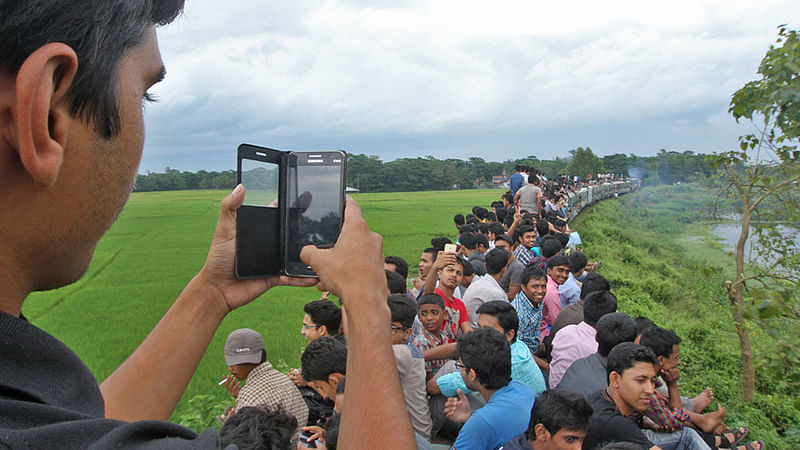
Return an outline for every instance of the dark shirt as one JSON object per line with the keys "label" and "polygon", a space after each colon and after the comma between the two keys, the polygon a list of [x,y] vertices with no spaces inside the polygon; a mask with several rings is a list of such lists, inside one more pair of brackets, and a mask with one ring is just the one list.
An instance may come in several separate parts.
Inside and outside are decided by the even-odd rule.
{"label": "dark shirt", "polygon": [[129,423],[105,418],[103,399],[96,380],[78,356],[58,340],[21,318],[0,312],[0,448],[57,448],[61,449],[80,448],[185,448],[218,449],[218,434],[209,429],[199,436],[193,431],[168,422],[156,421],[144,421]]}
{"label": "dark shirt", "polygon": [[594,353],[586,357],[578,359],[568,368],[557,387],[558,389],[571,391],[582,394],[586,399],[592,394],[608,387],[607,368],[607,360],[598,353]]}
{"label": "dark shirt", "polygon": [[592,450],[608,442],[630,442],[639,444],[648,449],[654,446],[643,434],[637,424],[622,415],[613,401],[605,390],[601,390],[590,395],[587,400],[593,408],[593,413],[589,429],[582,446],[582,450]]}
{"label": "dark shirt", "polygon": [[552,342],[557,332],[566,326],[572,324],[577,325],[583,321],[583,300],[582,299],[563,308],[551,326],[550,332],[543,342],[546,350],[546,357],[549,358],[552,348]]}

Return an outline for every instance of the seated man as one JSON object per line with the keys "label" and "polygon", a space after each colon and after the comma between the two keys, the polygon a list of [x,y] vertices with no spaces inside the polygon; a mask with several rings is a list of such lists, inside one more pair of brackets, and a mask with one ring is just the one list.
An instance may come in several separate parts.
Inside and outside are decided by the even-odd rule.
{"label": "seated man", "polygon": [[[515,338],[519,324],[516,310],[505,300],[485,303],[478,310],[478,327],[483,328],[493,328],[505,335],[510,344],[511,354],[511,379],[527,384],[537,395],[545,391],[546,387],[542,374],[526,345]],[[428,381],[428,392],[432,395],[440,393],[448,397],[454,397],[459,389],[466,393],[472,392],[466,385],[459,371]]]}
{"label": "seated man", "polygon": [[[542,322],[540,326],[540,336],[543,340],[550,332],[551,326],[561,311],[561,301],[559,287],[567,280],[570,268],[569,261],[566,256],[557,254],[547,259],[547,292],[543,301],[542,308]],[[550,242],[550,240],[544,242]]]}
{"label": "seated man", "polygon": [[[443,331],[450,339],[456,340],[459,335],[472,331],[467,311],[462,301],[455,296],[456,288],[460,285],[464,271],[465,262],[453,253],[441,252],[429,271],[424,290],[425,294],[434,293],[441,296],[444,301],[446,313]],[[450,353],[440,357],[452,358],[456,355],[455,348],[451,348]],[[438,275],[439,286],[435,288],[435,281]]]}
{"label": "seated man", "polygon": [[462,299],[467,311],[471,326],[477,328],[477,311],[479,307],[487,302],[498,300],[507,301],[506,292],[499,286],[499,281],[502,277],[505,271],[509,254],[505,250],[497,248],[490,251],[485,257],[486,271],[486,275],[474,281],[466,291]]}
{"label": "seated man", "polygon": [[624,342],[633,342],[636,337],[636,327],[634,321],[625,313],[610,313],[603,316],[596,325],[597,352],[576,361],[569,367],[557,386],[558,390],[567,390],[581,394],[586,397],[608,386],[606,363],[609,352],[617,345]]}
{"label": "seated man", "polygon": [[564,327],[553,340],[552,359],[550,365],[550,387],[555,388],[570,365],[576,360],[588,356],[597,351],[597,343],[595,326],[598,320],[606,314],[617,311],[617,298],[608,291],[600,291],[588,295],[584,300],[584,319],[581,323]]}
{"label": "seated man", "polygon": [[635,412],[643,413],[648,408],[650,397],[655,391],[654,385],[657,359],[651,350],[638,344],[625,342],[618,345],[612,349],[607,360],[608,388],[592,394],[588,400],[594,411],[589,430],[583,443],[583,449],[592,450],[606,442],[618,441],[635,443],[649,449],[662,449],[666,450],[689,449],[709,450],[708,446],[693,429],[687,428],[671,433],[662,433],[641,429],[641,424],[628,418]]}
{"label": "seated man", "polygon": [[322,337],[311,342],[304,351],[301,357],[302,372],[307,380],[308,385],[324,398],[334,401],[336,396],[336,389],[338,382],[346,375],[347,347],[331,337]]}
{"label": "seated man", "polygon": [[[243,407],[264,406],[272,409],[281,408],[294,417],[300,426],[304,426],[307,422],[309,412],[300,392],[286,375],[273,368],[267,360],[262,335],[251,329],[246,328],[233,331],[227,338],[224,349],[225,361],[231,373],[226,379],[226,387],[231,395],[236,399],[235,411],[239,412]],[[235,380],[247,380],[243,387]]]}
{"label": "seated man", "polygon": [[580,450],[585,436],[588,430],[592,413],[592,408],[582,396],[568,391],[550,390],[537,397],[531,412],[531,416],[527,431],[523,434],[514,438],[503,446],[503,450]]}
{"label": "seated man", "polygon": [[511,247],[512,243],[511,238],[504,234],[496,236],[495,244],[496,248],[500,248],[507,251],[509,254],[505,272],[499,283],[501,287],[506,292],[508,301],[512,301],[520,291],[522,282],[521,281],[525,266],[516,259],[511,251]]}
{"label": "seated man", "polygon": [[570,267],[570,272],[567,280],[559,288],[562,309],[567,306],[580,300],[581,285],[576,278],[580,276],[584,273],[588,259],[583,252],[574,251],[568,256]]}
{"label": "seated man", "polygon": [[462,254],[466,257],[469,264],[471,264],[476,274],[481,277],[486,274],[486,270],[484,262],[486,257],[477,248],[478,243],[475,232],[464,232],[459,238]]}
{"label": "seated man", "polygon": [[[426,294],[421,297],[418,302],[418,320],[415,320],[413,325],[412,342],[424,356],[428,350],[447,344],[455,344],[455,341],[450,339],[447,335],[442,332],[444,326],[446,313],[444,303],[444,301],[441,296],[434,294]],[[436,359],[425,357],[426,380],[429,380],[433,375],[449,358]]]}
{"label": "seated man", "polygon": [[451,420],[464,423],[452,447],[457,450],[472,449],[495,449],[513,437],[525,431],[527,427],[535,396],[534,392],[525,384],[511,380],[511,351],[506,337],[497,330],[489,328],[481,328],[465,335],[458,342],[458,353],[460,361],[461,376],[471,390],[478,391],[488,403],[473,413],[466,395],[460,389],[457,397],[448,399],[445,409],[448,416]]}
{"label": "seated man", "polygon": [[564,327],[571,324],[579,324],[583,319],[583,299],[592,292],[599,291],[611,291],[611,283],[601,274],[592,272],[588,274],[582,283],[580,296],[581,300],[571,304],[562,309],[554,323],[552,324],[550,334],[542,341],[545,347],[546,353],[549,359],[552,348],[552,341],[560,330]]}
{"label": "seated man", "polygon": [[388,302],[391,315],[392,345],[406,406],[414,431],[429,441],[431,436],[431,418],[425,386],[426,380],[425,361],[422,354],[417,347],[408,342],[412,332],[412,327],[417,314],[416,303],[403,294],[389,295]]}

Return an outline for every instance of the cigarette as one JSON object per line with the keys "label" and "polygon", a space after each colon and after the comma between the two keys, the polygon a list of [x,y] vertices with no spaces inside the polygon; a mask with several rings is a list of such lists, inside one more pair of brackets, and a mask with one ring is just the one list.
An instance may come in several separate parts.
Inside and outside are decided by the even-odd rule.
{"label": "cigarette", "polygon": [[219,382],[218,381],[218,386],[221,386],[226,383],[227,379],[227,377],[223,379]]}

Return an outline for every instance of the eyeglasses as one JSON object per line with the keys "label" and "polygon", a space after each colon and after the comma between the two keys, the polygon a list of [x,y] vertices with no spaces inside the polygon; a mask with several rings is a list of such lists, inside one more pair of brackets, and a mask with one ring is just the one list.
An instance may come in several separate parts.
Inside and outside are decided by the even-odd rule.
{"label": "eyeglasses", "polygon": [[466,368],[466,366],[460,361],[456,361],[455,364],[455,368],[459,369]]}
{"label": "eyeglasses", "polygon": [[391,328],[392,334],[396,334],[399,331],[404,331],[408,329],[408,327],[391,325]]}
{"label": "eyeglasses", "polygon": [[321,327],[318,325],[307,325],[303,324],[302,327],[302,328],[307,330],[308,329],[313,329]]}

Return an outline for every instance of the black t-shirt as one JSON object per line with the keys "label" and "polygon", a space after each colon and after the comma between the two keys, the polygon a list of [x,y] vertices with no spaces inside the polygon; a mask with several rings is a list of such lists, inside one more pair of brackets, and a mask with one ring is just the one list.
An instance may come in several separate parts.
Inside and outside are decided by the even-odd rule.
{"label": "black t-shirt", "polygon": [[589,430],[583,442],[582,450],[592,450],[610,442],[631,442],[639,444],[649,449],[654,446],[644,435],[635,423],[621,414],[613,401],[604,389],[589,396],[588,400],[594,411]]}

